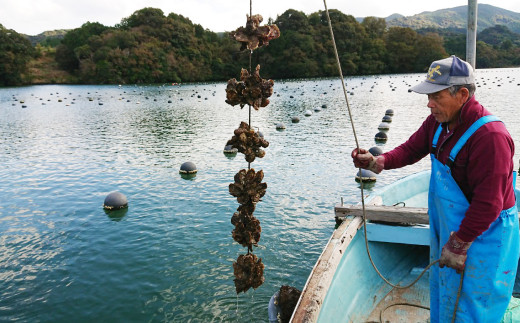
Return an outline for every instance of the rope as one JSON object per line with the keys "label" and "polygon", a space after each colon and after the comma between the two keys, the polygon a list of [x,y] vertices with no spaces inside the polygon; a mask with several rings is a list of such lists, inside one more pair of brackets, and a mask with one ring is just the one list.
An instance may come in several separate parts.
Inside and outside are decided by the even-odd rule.
{"label": "rope", "polygon": [[[249,128],[250,130],[254,127],[252,127],[251,114],[251,105],[248,105],[248,120]],[[250,50],[249,53],[249,73],[252,74],[252,56],[253,50]],[[250,13],[249,17],[251,20],[252,14],[252,0],[250,0]],[[252,169],[251,168],[251,164],[252,163],[248,162],[248,170]]]}
{"label": "rope", "polygon": [[451,323],[454,323],[456,318],[456,314],[458,309],[458,306],[461,294],[461,291],[463,283],[464,275],[465,271],[463,271],[460,276],[460,281],[455,304]]}
{"label": "rope", "polygon": [[[394,288],[401,289],[406,289],[414,285],[427,271],[430,267],[439,262],[439,259],[434,261],[427,266],[417,278],[411,283],[405,286],[396,285],[392,283],[383,276],[378,269],[373,260],[369,249],[366,225],[366,214],[364,196],[364,187],[362,178],[360,176],[361,197],[363,220],[363,224],[365,244],[368,256],[372,266],[380,277],[389,285]],[[359,154],[360,152],[360,147],[355,128],[352,115],[342,71],[333,31],[330,17],[327,5],[326,0],[323,0],[332,42],[338,70],[341,81],[346,104],[356,146]],[[457,298],[452,319],[452,323],[454,322],[459,301],[463,279],[463,273],[461,276]],[[408,304],[406,305],[417,306],[414,304]],[[359,172],[361,172],[361,168],[359,168]]]}

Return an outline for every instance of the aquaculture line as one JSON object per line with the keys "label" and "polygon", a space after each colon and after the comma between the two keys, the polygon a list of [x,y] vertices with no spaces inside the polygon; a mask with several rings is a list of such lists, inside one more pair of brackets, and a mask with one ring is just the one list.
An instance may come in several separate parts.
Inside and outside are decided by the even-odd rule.
{"label": "aquaculture line", "polygon": [[234,272],[236,293],[245,292],[250,288],[257,289],[264,281],[262,259],[253,254],[253,246],[257,246],[260,239],[261,230],[260,221],[253,216],[257,204],[266,193],[267,185],[263,180],[264,175],[262,170],[256,171],[251,167],[251,163],[257,158],[265,157],[265,151],[261,148],[267,148],[269,143],[254,130],[251,125],[251,107],[258,111],[261,107],[266,107],[269,103],[268,97],[272,96],[274,81],[262,79],[259,73],[261,65],[258,65],[253,73],[251,66],[252,51],[267,44],[271,40],[280,37],[280,31],[276,25],[259,26],[263,19],[261,15],[253,15],[250,9],[250,15],[247,15],[246,27],[240,27],[230,35],[242,44],[241,50],[249,50],[249,57],[250,65],[248,70],[242,68],[239,82],[234,78],[227,81],[226,94],[226,103],[233,106],[238,105],[242,108],[247,104],[249,108],[249,123],[241,122],[239,128],[235,129],[232,137],[225,146],[231,146],[245,155],[245,159],[248,163],[248,169],[241,169],[234,177],[234,182],[229,185],[229,193],[235,197],[240,205],[231,218],[231,222],[235,227],[231,234],[235,241],[247,248],[247,254],[241,254],[233,264]]}

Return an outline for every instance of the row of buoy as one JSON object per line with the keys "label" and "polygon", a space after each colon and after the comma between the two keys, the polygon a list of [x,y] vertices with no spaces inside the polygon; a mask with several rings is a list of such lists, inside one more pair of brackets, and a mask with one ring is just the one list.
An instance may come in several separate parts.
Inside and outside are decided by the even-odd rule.
{"label": "row of buoy", "polygon": [[395,112],[391,109],[387,109],[384,116],[383,115],[382,121],[378,127],[379,132],[375,135],[375,141],[378,143],[385,143],[388,139],[387,133],[386,133],[390,128],[390,123],[392,122],[392,118]]}
{"label": "row of buoy", "polygon": [[[378,127],[379,132],[375,135],[375,143],[386,143],[388,137],[386,131],[390,130],[390,125],[394,112],[392,109],[387,109],[381,123]],[[377,178],[377,174],[369,170],[364,169],[360,169],[356,175],[355,179],[357,183],[361,181],[371,183],[375,182]],[[371,148],[370,147],[369,152],[375,157],[380,156],[383,152],[381,148],[375,146]]]}
{"label": "row of buoy", "polygon": [[[29,107],[25,104],[25,100],[19,100],[15,94],[12,94],[12,101],[19,101],[20,104],[22,104],[22,108],[26,108]],[[202,99],[202,97],[199,92],[192,89],[193,94],[190,96],[193,97],[197,96],[197,98]],[[87,92],[86,100],[90,101],[94,101],[95,99],[91,94],[91,92]],[[124,96],[119,97],[119,101],[124,100],[127,102],[132,102],[132,100],[126,98]],[[69,99],[66,97],[62,98],[58,97],[57,102],[61,103]],[[41,101],[45,100],[43,97],[39,97],[34,95],[34,93],[31,93],[31,97],[35,97]],[[72,98],[72,102],[65,104],[68,106],[75,104],[76,98]],[[210,94],[215,97],[216,91],[207,89],[203,89],[203,91],[214,91]],[[172,95],[169,95],[167,102],[173,104]],[[53,96],[56,94],[56,96],[60,96],[60,92],[52,93],[51,91],[50,95]],[[144,95],[145,91],[140,91],[140,95]],[[208,96],[204,96],[204,100],[208,100]],[[73,95],[73,93],[69,91],[68,95]],[[145,99],[149,99],[151,98],[145,95]],[[154,97],[153,101],[158,101],[158,99]],[[42,101],[41,105],[46,105],[46,103]],[[97,98],[96,101],[101,101],[101,98]],[[135,100],[136,104],[140,104],[140,101],[136,101]],[[98,105],[103,105],[103,102],[99,102]],[[137,90],[133,90],[134,94],[138,92]],[[77,97],[83,97],[80,93]],[[47,99],[47,102],[51,102],[51,99]],[[124,95],[128,91],[123,91]],[[157,93],[161,95],[161,90]],[[11,105],[16,106],[16,102]],[[182,101],[184,98],[178,98]],[[179,92],[177,89],[175,92]],[[97,90],[95,93],[99,93]],[[173,95],[176,95],[174,92]],[[119,88],[121,89],[121,85]],[[111,97],[114,98],[114,96]]]}
{"label": "row of buoy", "polygon": [[[284,130],[286,129],[286,125],[283,123],[276,123],[275,126],[276,130]],[[320,107],[316,107],[314,108],[314,112],[318,112],[322,110],[327,108],[327,106],[328,105],[324,104]],[[298,116],[294,116],[291,118],[291,122],[294,123],[298,123],[300,122],[300,118]],[[308,117],[312,116],[313,112],[312,111],[308,109],[309,110],[304,111],[304,116]]]}

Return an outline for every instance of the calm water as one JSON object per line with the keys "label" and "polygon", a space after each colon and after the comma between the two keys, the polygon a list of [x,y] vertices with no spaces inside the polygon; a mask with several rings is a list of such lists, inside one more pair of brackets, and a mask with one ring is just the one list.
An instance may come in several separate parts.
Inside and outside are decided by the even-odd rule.
{"label": "calm water", "polygon": [[[267,321],[267,304],[272,295],[283,283],[302,289],[311,270],[334,227],[333,207],[343,197],[346,203],[358,203],[359,189],[349,154],[355,145],[339,80],[327,80],[275,82],[275,93],[268,107],[252,113],[253,126],[258,127],[270,144],[265,158],[256,160],[252,167],[264,170],[268,191],[255,213],[262,226],[262,238],[255,253],[264,259],[266,281],[259,289],[237,296],[234,290],[232,263],[245,249],[232,241],[230,217],[239,205],[228,193],[228,185],[237,171],[248,166],[242,155],[228,159],[221,150],[241,120],[247,121],[248,111],[225,104],[225,83],[175,86],[42,86],[0,89],[0,293],[0,321],[43,322],[156,322]],[[361,146],[375,147],[374,136],[387,108],[396,111],[383,150],[388,150],[408,138],[428,114],[425,96],[407,92],[408,87],[423,79],[423,74],[347,78],[349,98]],[[520,152],[520,120],[518,116],[520,97],[520,69],[478,70],[479,85],[477,97],[481,103],[505,121]],[[114,189],[124,193],[130,202],[127,212],[106,214],[102,207],[105,196]],[[389,171],[380,175],[373,190],[402,176],[430,167],[427,159],[400,171]],[[193,161],[200,170],[195,178],[186,181],[177,172],[184,161]],[[306,118],[302,112],[323,105],[329,107]],[[287,130],[276,131],[275,123],[286,123]],[[300,116],[301,123],[291,124],[291,116]]]}

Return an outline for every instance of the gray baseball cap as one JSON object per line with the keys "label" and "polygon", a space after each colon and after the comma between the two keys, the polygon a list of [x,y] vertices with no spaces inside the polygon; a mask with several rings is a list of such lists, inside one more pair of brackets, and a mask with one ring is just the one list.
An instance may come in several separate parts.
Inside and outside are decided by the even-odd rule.
{"label": "gray baseball cap", "polygon": [[434,93],[450,87],[453,85],[460,85],[471,84],[475,82],[473,67],[468,63],[453,55],[452,56],[441,60],[435,61],[431,64],[425,80],[409,89],[417,93],[428,94]]}

